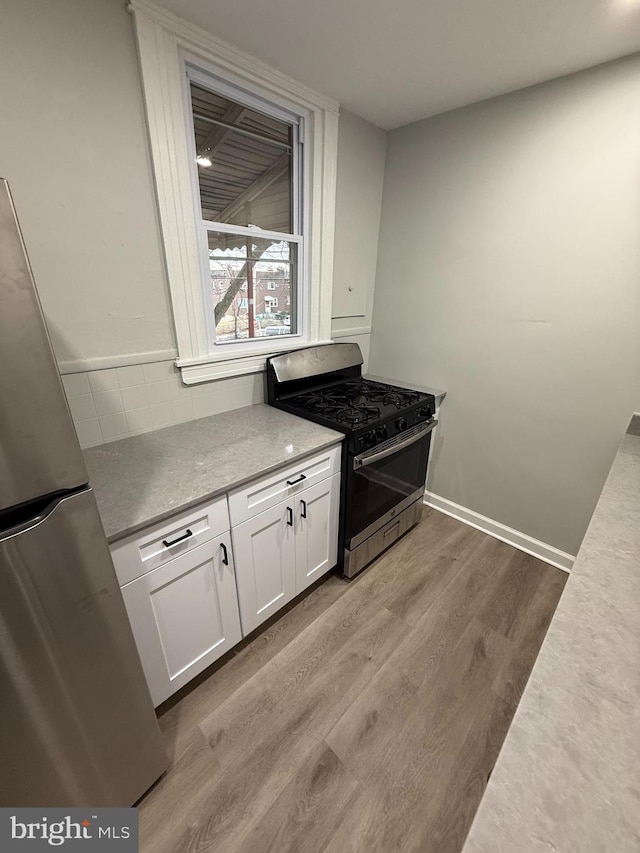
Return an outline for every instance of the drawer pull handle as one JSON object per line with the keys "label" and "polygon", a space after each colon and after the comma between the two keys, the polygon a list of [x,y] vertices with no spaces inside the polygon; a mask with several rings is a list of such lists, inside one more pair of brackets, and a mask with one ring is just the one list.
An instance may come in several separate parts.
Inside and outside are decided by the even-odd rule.
{"label": "drawer pull handle", "polygon": [[293,480],[288,480],[286,481],[287,485],[291,486],[299,483],[306,479],[306,475],[302,473],[301,473],[297,479]]}
{"label": "drawer pull handle", "polygon": [[229,564],[227,547],[226,547],[225,543],[220,543],[223,553],[222,563],[226,566],[230,565]]}
{"label": "drawer pull handle", "polygon": [[300,504],[301,502],[301,517],[306,519],[307,517],[307,504],[305,500],[301,499]]}
{"label": "drawer pull handle", "polygon": [[291,507],[287,507],[287,512],[288,518],[287,523],[289,526],[293,526],[293,511]]}
{"label": "drawer pull handle", "polygon": [[187,529],[186,533],[172,541],[171,542],[167,540],[162,540],[162,544],[166,547],[169,548],[190,537],[193,535],[191,529]]}

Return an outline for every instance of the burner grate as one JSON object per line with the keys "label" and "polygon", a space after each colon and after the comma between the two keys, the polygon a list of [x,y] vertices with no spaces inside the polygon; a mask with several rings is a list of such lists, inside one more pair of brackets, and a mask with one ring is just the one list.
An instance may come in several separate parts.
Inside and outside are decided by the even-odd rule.
{"label": "burner grate", "polygon": [[367,423],[380,417],[380,410],[378,407],[362,405],[355,405],[347,404],[336,414],[336,419],[340,422],[352,425]]}
{"label": "burner grate", "polygon": [[381,412],[379,406],[368,405],[358,400],[358,394],[353,394],[350,390],[340,386],[333,389],[327,389],[320,391],[303,394],[295,398],[295,404],[309,412],[319,414],[345,424],[352,425],[365,424],[380,417]]}
{"label": "burner grate", "polygon": [[348,382],[338,387],[346,393],[350,395],[360,395],[370,402],[394,406],[398,409],[405,407],[414,403],[420,398],[420,394],[414,391],[396,388],[391,388],[382,384],[362,380]]}
{"label": "burner grate", "polygon": [[422,398],[420,393],[363,379],[350,379],[333,385],[303,392],[289,399],[289,404],[312,416],[320,417],[329,422],[351,428],[367,426],[385,417],[391,416],[410,407]]}

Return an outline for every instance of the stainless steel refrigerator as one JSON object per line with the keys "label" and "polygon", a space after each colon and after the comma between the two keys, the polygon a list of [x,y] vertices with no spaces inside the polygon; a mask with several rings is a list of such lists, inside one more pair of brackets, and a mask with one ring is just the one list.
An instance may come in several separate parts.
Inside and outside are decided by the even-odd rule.
{"label": "stainless steel refrigerator", "polygon": [[132,806],[166,769],[167,759],[101,523],[51,347],[7,183],[0,178],[0,806]]}

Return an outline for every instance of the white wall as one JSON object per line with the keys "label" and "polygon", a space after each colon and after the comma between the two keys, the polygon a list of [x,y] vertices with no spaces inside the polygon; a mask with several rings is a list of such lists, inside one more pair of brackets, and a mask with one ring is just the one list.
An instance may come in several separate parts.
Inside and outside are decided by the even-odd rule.
{"label": "white wall", "polygon": [[376,266],[387,134],[363,119],[341,110],[338,138],[338,176],[336,192],[336,225],[333,272],[333,298],[332,313],[334,329],[370,329]]}
{"label": "white wall", "polygon": [[365,360],[368,355],[382,198],[387,134],[364,120],[345,111],[341,111],[339,126],[334,261],[334,291],[332,309],[334,336],[341,340],[353,340],[360,344]]}
{"label": "white wall", "polygon": [[81,446],[88,447],[182,422],[261,402],[264,398],[264,373],[254,374],[186,387],[181,381],[179,372],[171,360],[77,373],[63,375],[63,382]]}
{"label": "white wall", "polygon": [[172,351],[174,346],[153,191],[132,22],[122,3],[99,0],[24,0],[4,6],[0,31],[0,108],[3,121],[0,136],[0,174],[9,180],[58,359],[63,362],[148,351]]}
{"label": "white wall", "polygon": [[[262,400],[262,376],[248,376],[186,389],[170,362],[175,346],[153,183],[132,18],[120,0],[23,0],[4,8],[0,30],[0,174],[9,180],[61,371],[77,373],[65,382],[83,446]],[[384,132],[347,113],[340,119],[336,227],[336,288],[346,294],[352,281],[365,307],[363,316],[345,322],[348,329],[369,327],[384,164]],[[365,246],[369,254],[365,264],[354,267],[349,255]],[[361,333],[357,338],[367,354],[369,335]],[[132,366],[116,370],[114,360]]]}
{"label": "white wall", "polygon": [[404,127],[389,134],[379,249],[370,362],[370,371],[448,389],[429,487],[435,493],[572,554],[577,551],[620,438],[637,403],[640,370],[640,56],[634,57]]}

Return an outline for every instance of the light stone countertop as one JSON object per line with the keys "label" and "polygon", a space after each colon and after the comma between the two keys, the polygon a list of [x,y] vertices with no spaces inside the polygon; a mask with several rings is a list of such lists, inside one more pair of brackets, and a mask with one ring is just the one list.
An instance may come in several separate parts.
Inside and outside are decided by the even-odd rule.
{"label": "light stone countertop", "polygon": [[640,849],[640,419],[635,417],[620,447],[573,568],[470,831],[463,853],[638,853]]}
{"label": "light stone countertop", "polygon": [[258,404],[123,439],[85,450],[84,455],[107,538],[111,542],[274,470],[341,441],[343,434],[263,404]]}
{"label": "light stone countertop", "polygon": [[387,377],[380,376],[367,373],[364,378],[375,381],[422,392],[431,394],[435,396],[438,407],[446,397],[447,391],[432,387],[419,385],[414,383]]}

